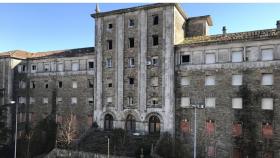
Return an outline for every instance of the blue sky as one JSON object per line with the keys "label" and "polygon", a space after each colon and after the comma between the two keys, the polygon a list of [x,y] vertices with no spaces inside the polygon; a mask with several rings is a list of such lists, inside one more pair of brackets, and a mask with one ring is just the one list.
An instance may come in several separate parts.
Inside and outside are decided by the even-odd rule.
{"label": "blue sky", "polygon": [[[29,51],[33,52],[55,50],[76,48],[85,47],[92,47],[94,44],[94,21],[89,15],[94,12],[95,4],[76,4],[0,4],[0,52],[17,49]],[[210,30],[210,34],[217,34],[221,33],[222,26],[227,26],[228,32],[237,32],[261,29],[276,28],[276,21],[280,19],[280,3],[276,4],[193,4],[183,3],[185,4],[181,4],[188,16],[192,16],[211,15],[214,25]],[[131,7],[141,5],[135,3],[127,4],[123,3],[119,4],[110,4],[100,4],[101,11],[108,11],[116,9]]]}

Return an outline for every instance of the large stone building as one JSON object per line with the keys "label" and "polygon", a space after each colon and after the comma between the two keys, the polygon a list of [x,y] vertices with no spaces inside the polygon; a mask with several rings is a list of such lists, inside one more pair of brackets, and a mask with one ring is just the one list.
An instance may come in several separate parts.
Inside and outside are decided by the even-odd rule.
{"label": "large stone building", "polygon": [[58,122],[62,114],[70,108],[77,121],[77,127],[82,133],[95,121],[101,129],[108,130],[115,128],[123,128],[130,132],[147,133],[153,134],[163,132],[168,132],[182,140],[191,154],[193,153],[195,130],[197,137],[197,157],[230,157],[234,158],[247,157],[280,157],[280,141],[279,111],[280,73],[279,67],[280,51],[280,21],[277,22],[277,29],[272,29],[235,33],[227,33],[225,27],[222,34],[209,36],[208,31],[213,24],[210,16],[188,17],[179,4],[167,3],[165,4],[152,4],[136,7],[105,12],[100,12],[97,7],[96,13],[91,15],[95,21],[95,49],[87,48],[63,51],[58,51],[33,54],[21,51],[16,59],[10,55],[8,59],[3,55],[1,63],[14,60],[9,68],[1,67],[5,81],[11,84],[3,84],[9,87],[9,93],[5,93],[8,99],[15,99],[20,106],[19,115],[23,122],[31,122],[39,120],[55,110]]}

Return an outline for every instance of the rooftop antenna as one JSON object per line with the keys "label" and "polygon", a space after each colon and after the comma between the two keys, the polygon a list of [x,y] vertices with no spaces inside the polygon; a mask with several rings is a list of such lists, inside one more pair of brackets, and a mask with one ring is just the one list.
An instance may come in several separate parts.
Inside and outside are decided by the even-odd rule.
{"label": "rooftop antenna", "polygon": [[96,3],[96,7],[95,12],[97,13],[101,12],[100,11],[98,3]]}

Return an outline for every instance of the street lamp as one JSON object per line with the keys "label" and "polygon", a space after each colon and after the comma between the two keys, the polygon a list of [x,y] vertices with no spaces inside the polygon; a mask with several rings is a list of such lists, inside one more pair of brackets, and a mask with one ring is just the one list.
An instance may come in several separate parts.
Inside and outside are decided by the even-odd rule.
{"label": "street lamp", "polygon": [[194,115],[195,119],[194,117],[194,140],[193,149],[194,147],[193,151],[194,149],[193,158],[196,158],[197,152],[196,154],[197,150],[196,152],[197,140],[197,114],[196,109],[203,109],[204,107],[204,105],[194,104],[195,105],[191,105],[194,109],[195,114]]}
{"label": "street lamp", "polygon": [[18,109],[17,105],[15,101],[10,101],[10,104],[15,105],[16,110],[15,114],[16,112],[15,119],[15,128],[14,143],[14,158],[16,158],[17,143],[17,117]]}
{"label": "street lamp", "polygon": [[110,137],[108,136],[104,137],[107,138],[107,144],[108,142],[107,146],[108,144],[107,148],[108,152],[107,150],[108,154],[107,152],[108,155],[107,158],[111,157],[110,156]]}

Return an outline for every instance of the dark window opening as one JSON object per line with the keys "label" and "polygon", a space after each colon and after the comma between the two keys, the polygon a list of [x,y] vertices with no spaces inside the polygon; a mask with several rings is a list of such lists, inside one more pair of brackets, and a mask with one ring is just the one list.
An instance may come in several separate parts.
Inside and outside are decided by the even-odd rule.
{"label": "dark window opening", "polygon": [[133,48],[134,46],[134,38],[129,38],[129,48]]}
{"label": "dark window opening", "polygon": [[90,88],[94,88],[93,81],[92,80],[88,80],[89,89]]}
{"label": "dark window opening", "polygon": [[189,63],[190,61],[190,55],[182,55],[181,58],[181,63]]}
{"label": "dark window opening", "polygon": [[48,83],[46,83],[45,86],[45,88],[48,88]]}
{"label": "dark window opening", "polygon": [[126,121],[125,127],[126,131],[127,131],[131,133],[135,132],[136,130],[136,124],[135,117],[131,115],[128,115]]}
{"label": "dark window opening", "polygon": [[35,88],[35,81],[31,81],[31,88]]}
{"label": "dark window opening", "polygon": [[107,131],[111,131],[113,128],[113,116],[109,114],[107,114],[105,115],[104,124],[104,130]]}
{"label": "dark window opening", "polygon": [[109,82],[108,87],[112,87],[112,83],[110,83]]}
{"label": "dark window opening", "polygon": [[133,19],[129,19],[129,26],[134,26],[134,20]]}
{"label": "dark window opening", "polygon": [[59,81],[58,83],[58,87],[61,88],[62,88],[63,84],[62,85],[62,81]]}
{"label": "dark window opening", "polygon": [[149,133],[152,134],[159,134],[160,132],[160,121],[158,117],[156,116],[151,116],[149,120]]}
{"label": "dark window opening", "polygon": [[154,15],[153,18],[153,25],[158,25],[159,19],[158,15]]}
{"label": "dark window opening", "polygon": [[89,62],[88,65],[89,63],[89,68],[92,69],[94,68],[94,62]]}
{"label": "dark window opening", "polygon": [[153,101],[152,99],[152,104],[155,105],[159,104],[158,103],[158,102],[155,98]]}
{"label": "dark window opening", "polygon": [[37,69],[36,65],[32,65],[32,70],[36,70]]}
{"label": "dark window opening", "polygon": [[112,40],[107,40],[108,48],[110,51],[113,47],[113,45]]}
{"label": "dark window opening", "polygon": [[134,78],[129,78],[129,84],[132,85],[134,84]]}
{"label": "dark window opening", "polygon": [[154,35],[152,36],[153,40],[153,46],[155,46],[159,44],[158,41],[158,35]]}
{"label": "dark window opening", "polygon": [[112,29],[113,28],[113,24],[111,23],[109,24],[108,25],[108,29]]}
{"label": "dark window opening", "polygon": [[22,65],[22,71],[25,72],[26,70],[26,66],[24,65]]}

